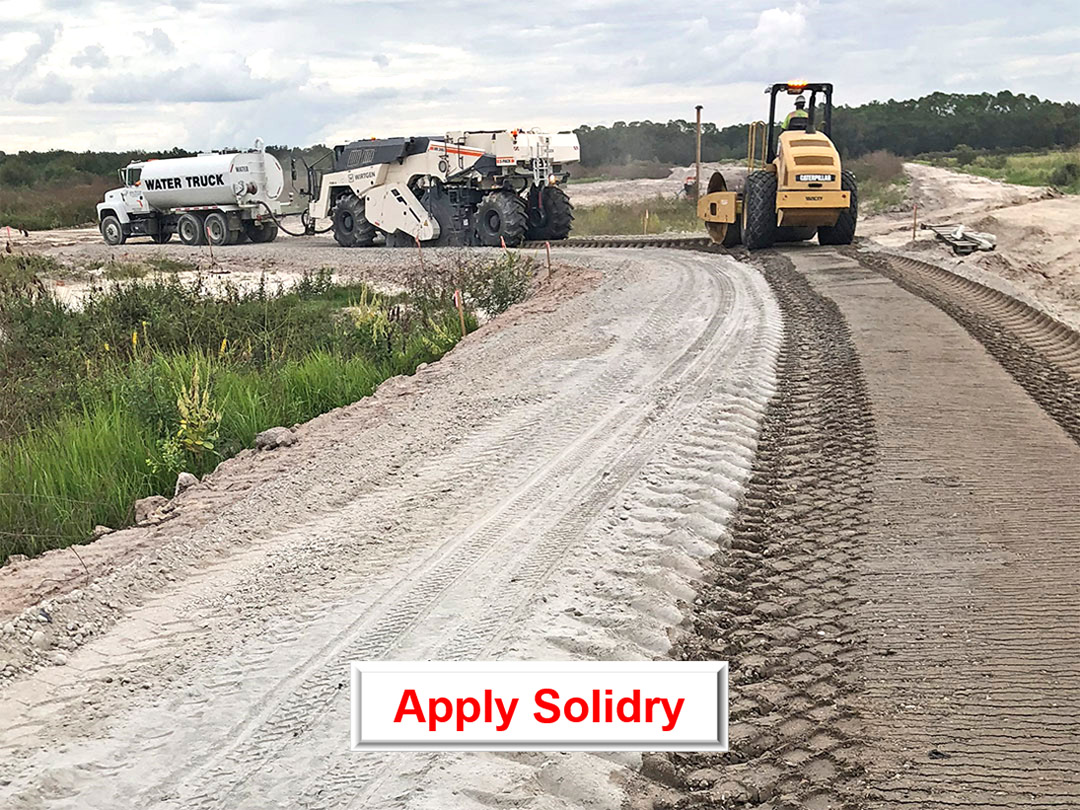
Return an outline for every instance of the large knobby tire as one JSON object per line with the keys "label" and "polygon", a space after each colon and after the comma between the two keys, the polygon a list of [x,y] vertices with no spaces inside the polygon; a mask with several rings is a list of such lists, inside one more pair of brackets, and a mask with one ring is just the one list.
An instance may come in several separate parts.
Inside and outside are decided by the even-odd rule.
{"label": "large knobby tire", "polygon": [[557,186],[534,186],[529,189],[527,201],[528,224],[525,237],[530,240],[563,240],[569,236],[574,218],[572,204],[564,189]]}
{"label": "large knobby tire", "polygon": [[756,171],[749,174],[746,179],[743,204],[742,239],[745,246],[751,250],[764,249],[772,246],[776,238],[777,222],[776,204],[777,188],[777,177],[775,173],[763,171]]}
{"label": "large knobby tire", "polygon": [[214,211],[207,215],[204,221],[203,226],[205,237],[208,243],[213,246],[225,246],[231,244],[233,240],[227,217],[220,212]]}
{"label": "large knobby tire", "polygon": [[486,195],[478,207],[476,215],[477,234],[482,245],[489,246],[500,246],[505,242],[506,247],[517,247],[524,241],[528,222],[526,201],[513,192],[507,191],[498,191]]}
{"label": "large knobby tire", "polygon": [[201,217],[192,213],[184,213],[179,219],[177,223],[177,232],[182,243],[191,246],[196,246],[204,244],[205,240],[205,233],[203,229],[203,222]]}
{"label": "large knobby tire", "polygon": [[350,193],[339,198],[332,215],[334,238],[341,245],[347,247],[370,246],[373,242],[376,232],[376,227],[365,218],[365,201],[359,198],[354,194]]}
{"label": "large knobby tire", "polygon": [[109,215],[103,218],[100,223],[100,228],[104,241],[111,246],[117,246],[123,244],[126,240],[122,225],[117,217]]}
{"label": "large knobby tire", "polygon": [[273,221],[267,221],[260,223],[248,220],[244,222],[244,233],[251,242],[257,244],[273,242],[278,237],[278,225]]}
{"label": "large knobby tire", "polygon": [[742,240],[741,227],[741,220],[738,217],[734,222],[729,223],[722,241],[722,246],[729,249],[733,248],[741,244]]}
{"label": "large knobby tire", "polygon": [[854,174],[849,171],[843,171],[841,177],[841,189],[850,192],[850,202],[849,207],[841,212],[834,226],[820,226],[817,231],[819,244],[824,245],[846,245],[851,244],[855,236],[858,214],[857,183]]}

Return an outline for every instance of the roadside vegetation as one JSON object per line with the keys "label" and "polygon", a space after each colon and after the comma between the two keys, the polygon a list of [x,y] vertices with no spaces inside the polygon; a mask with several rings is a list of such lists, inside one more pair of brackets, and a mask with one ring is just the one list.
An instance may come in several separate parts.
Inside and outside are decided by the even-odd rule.
{"label": "roadside vegetation", "polygon": [[671,175],[672,164],[655,161],[636,160],[623,163],[613,164],[587,165],[580,163],[570,164],[570,184],[617,180],[654,179],[665,179]]}
{"label": "roadside vegetation", "polygon": [[588,206],[575,207],[572,236],[655,234],[671,232],[694,232],[704,230],[697,217],[694,202],[681,196],[677,198],[658,196],[649,200]]}
{"label": "roadside vegetation", "polygon": [[201,278],[187,284],[165,273],[131,274],[94,290],[75,308],[48,295],[38,276],[56,269],[51,259],[35,256],[0,256],[0,421],[0,561],[15,553],[30,555],[88,540],[97,524],[117,528],[132,523],[134,500],[153,494],[170,495],[180,470],[204,476],[223,459],[254,443],[255,434],[272,426],[297,424],[371,394],[382,381],[442,357],[462,336],[453,290],[463,289],[466,329],[476,328],[479,309],[494,315],[526,296],[533,276],[532,262],[510,251],[493,263],[459,257],[446,266],[418,270],[404,292],[388,296],[361,284],[335,283],[327,270],[310,273],[290,289],[228,287],[211,295]]}
{"label": "roadside vegetation", "polygon": [[923,156],[922,162],[1014,184],[1032,186],[1051,186],[1064,193],[1080,194],[1080,150],[1064,151],[1023,152],[1012,154],[979,151],[962,144],[948,153],[940,153]]}
{"label": "roadside vegetation", "polygon": [[861,215],[870,215],[899,210],[904,207],[910,181],[903,169],[903,159],[890,152],[879,150],[855,159],[843,161],[844,168],[854,173],[858,184],[859,210]]}

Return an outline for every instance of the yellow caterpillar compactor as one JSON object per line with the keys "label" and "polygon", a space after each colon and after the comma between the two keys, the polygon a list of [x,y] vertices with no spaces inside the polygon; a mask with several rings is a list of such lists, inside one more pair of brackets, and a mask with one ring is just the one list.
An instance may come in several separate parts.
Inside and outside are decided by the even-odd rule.
{"label": "yellow caterpillar compactor", "polygon": [[[853,174],[842,169],[839,155],[830,138],[832,114],[832,83],[789,82],[773,85],[764,91],[770,96],[768,125],[758,121],[751,125],[748,140],[748,171],[743,191],[729,190],[722,172],[714,173],[698,203],[698,214],[713,241],[730,248],[741,243],[751,250],[767,248],[778,242],[808,240],[816,234],[821,245],[851,244],[855,233],[857,217],[857,187]],[[810,92],[807,115],[790,118],[777,137],[775,121],[777,94],[800,96]]]}

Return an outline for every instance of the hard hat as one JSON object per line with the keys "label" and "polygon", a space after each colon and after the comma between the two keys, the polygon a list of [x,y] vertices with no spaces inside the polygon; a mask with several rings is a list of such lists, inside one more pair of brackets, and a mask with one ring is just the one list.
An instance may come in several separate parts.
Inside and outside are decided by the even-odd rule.
{"label": "hard hat", "polygon": [[805,96],[800,94],[796,99],[794,103],[797,108],[805,107],[806,103]]}

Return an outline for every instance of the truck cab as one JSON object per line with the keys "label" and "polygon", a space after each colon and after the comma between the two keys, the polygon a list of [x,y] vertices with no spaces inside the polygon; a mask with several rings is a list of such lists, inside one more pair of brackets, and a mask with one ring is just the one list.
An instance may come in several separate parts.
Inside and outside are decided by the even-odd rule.
{"label": "truck cab", "polygon": [[134,163],[117,171],[122,187],[105,192],[103,202],[97,205],[99,226],[106,243],[113,245],[121,244],[132,234],[156,235],[157,231],[147,218],[151,211],[141,187],[141,175],[144,163]]}

